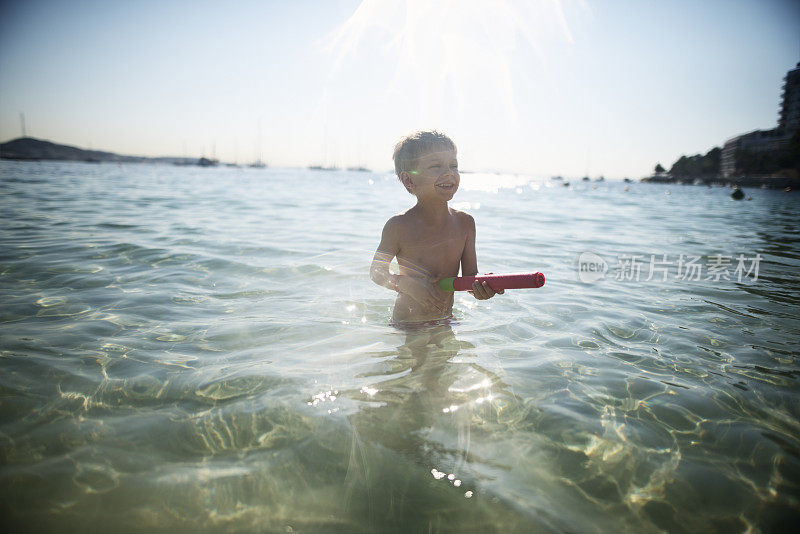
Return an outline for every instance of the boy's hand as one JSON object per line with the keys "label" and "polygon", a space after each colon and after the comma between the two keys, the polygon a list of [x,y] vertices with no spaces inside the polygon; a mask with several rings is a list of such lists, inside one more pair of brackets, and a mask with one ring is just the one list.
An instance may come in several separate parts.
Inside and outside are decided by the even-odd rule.
{"label": "boy's hand", "polygon": [[486,300],[491,298],[497,294],[503,294],[505,290],[494,291],[489,285],[487,281],[479,282],[478,280],[474,280],[472,287],[473,289],[469,292],[478,300]]}
{"label": "boy's hand", "polygon": [[400,292],[408,295],[415,300],[428,309],[434,309],[443,312],[445,307],[445,301],[434,280],[426,278],[411,276],[401,276],[398,282],[398,286]]}

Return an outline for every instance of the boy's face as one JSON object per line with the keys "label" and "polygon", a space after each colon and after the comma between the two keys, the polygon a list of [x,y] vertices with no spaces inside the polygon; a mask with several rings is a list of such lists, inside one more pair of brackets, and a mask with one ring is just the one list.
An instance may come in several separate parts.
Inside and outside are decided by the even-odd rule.
{"label": "boy's face", "polygon": [[455,151],[446,149],[442,150],[436,149],[419,157],[416,162],[414,171],[404,171],[401,176],[404,184],[419,199],[435,199],[449,201],[457,190],[460,183],[460,178],[457,159]]}

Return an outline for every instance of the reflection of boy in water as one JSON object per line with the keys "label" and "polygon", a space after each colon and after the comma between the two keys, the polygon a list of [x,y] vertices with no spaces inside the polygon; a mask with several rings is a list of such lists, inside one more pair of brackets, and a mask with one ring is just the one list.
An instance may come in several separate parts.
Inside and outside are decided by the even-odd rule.
{"label": "reflection of boy in water", "polygon": [[[475,246],[475,223],[471,215],[448,207],[460,183],[455,145],[450,138],[436,131],[420,131],[405,137],[396,144],[393,156],[397,175],[408,192],[417,197],[417,203],[414,207],[389,219],[384,227],[381,240],[371,266],[371,279],[378,284],[398,292],[393,314],[393,323],[406,323],[434,321],[449,317],[452,311],[453,294],[440,291],[436,284],[440,279],[459,275],[459,265],[463,276],[472,276],[478,273]],[[476,281],[471,292],[479,300],[489,299],[496,294],[486,282],[480,283]],[[390,273],[389,264],[395,256],[398,260],[399,274]]]}
{"label": "reflection of boy in water", "polygon": [[[449,324],[408,330],[403,344],[399,346],[395,358],[381,359],[382,372],[370,373],[369,391],[353,392],[353,399],[370,401],[348,416],[353,434],[340,508],[356,521],[367,516],[376,520],[369,524],[369,531],[424,532],[442,529],[441,525],[462,525],[455,529],[481,532],[526,530],[518,528],[527,521],[520,513],[495,500],[464,498],[477,492],[476,483],[487,470],[495,470],[504,464],[493,459],[486,461],[482,454],[506,425],[498,419],[502,410],[521,403],[510,394],[499,376],[473,362],[469,354],[462,354],[460,361],[452,361],[460,352],[476,348],[470,343],[456,338]],[[504,409],[491,400],[497,397],[506,401]],[[478,454],[473,452],[473,433],[480,448]]]}

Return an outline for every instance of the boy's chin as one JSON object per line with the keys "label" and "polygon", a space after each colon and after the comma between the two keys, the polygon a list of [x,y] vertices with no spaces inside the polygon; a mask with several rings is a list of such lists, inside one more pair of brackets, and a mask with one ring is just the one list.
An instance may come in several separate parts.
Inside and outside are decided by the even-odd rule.
{"label": "boy's chin", "polygon": [[456,192],[457,192],[457,188],[454,188],[450,190],[444,189],[438,189],[436,192],[438,197],[441,198],[452,199]]}
{"label": "boy's chin", "polygon": [[428,194],[421,196],[417,197],[419,201],[428,202],[446,202],[452,200],[455,194],[456,190],[451,191],[436,191],[432,194]]}

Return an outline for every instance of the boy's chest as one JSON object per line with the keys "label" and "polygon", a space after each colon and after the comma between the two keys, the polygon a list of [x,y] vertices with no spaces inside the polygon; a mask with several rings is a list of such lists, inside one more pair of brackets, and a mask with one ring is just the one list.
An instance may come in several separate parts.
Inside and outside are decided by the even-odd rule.
{"label": "boy's chest", "polygon": [[400,263],[406,262],[410,263],[409,267],[416,267],[424,269],[428,275],[437,276],[447,275],[458,270],[466,241],[466,233],[457,228],[449,228],[439,232],[421,229],[409,229],[401,243],[401,249],[398,254],[398,259]]}

